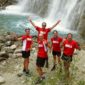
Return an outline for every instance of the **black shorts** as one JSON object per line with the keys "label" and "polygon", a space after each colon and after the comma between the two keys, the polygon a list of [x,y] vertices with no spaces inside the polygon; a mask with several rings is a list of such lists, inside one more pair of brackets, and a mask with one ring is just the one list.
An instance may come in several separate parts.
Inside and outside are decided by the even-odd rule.
{"label": "black shorts", "polygon": [[68,56],[64,54],[63,54],[61,58],[63,58],[61,59],[67,62],[72,62],[72,56]]}
{"label": "black shorts", "polygon": [[56,51],[52,51],[53,56],[56,56],[56,54],[59,58],[61,56],[61,52]]}
{"label": "black shorts", "polygon": [[39,67],[44,67],[45,63],[48,58],[41,58],[38,56],[36,61],[36,65]]}
{"label": "black shorts", "polygon": [[30,54],[30,51],[22,51],[22,57],[25,58],[29,58]]}

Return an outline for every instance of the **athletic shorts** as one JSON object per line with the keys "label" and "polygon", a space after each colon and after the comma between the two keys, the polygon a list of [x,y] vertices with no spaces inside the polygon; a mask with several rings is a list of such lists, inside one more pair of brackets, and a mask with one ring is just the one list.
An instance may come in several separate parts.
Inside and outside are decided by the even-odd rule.
{"label": "athletic shorts", "polygon": [[48,58],[42,58],[38,56],[36,61],[36,65],[39,67],[44,67],[45,63]]}
{"label": "athletic shorts", "polygon": [[72,62],[72,56],[68,56],[64,54],[63,54],[61,58],[63,58],[61,59],[67,62]]}
{"label": "athletic shorts", "polygon": [[30,51],[22,51],[22,57],[25,58],[29,58],[30,54]]}
{"label": "athletic shorts", "polygon": [[61,56],[61,52],[56,51],[52,51],[52,55],[55,56],[57,55],[59,58]]}

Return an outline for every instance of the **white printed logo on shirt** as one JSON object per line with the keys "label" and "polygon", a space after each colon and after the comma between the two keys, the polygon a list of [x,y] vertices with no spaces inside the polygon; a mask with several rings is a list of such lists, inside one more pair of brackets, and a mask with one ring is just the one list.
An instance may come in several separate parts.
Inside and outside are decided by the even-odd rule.
{"label": "white printed logo on shirt", "polygon": [[60,43],[57,41],[53,41],[53,43]]}
{"label": "white printed logo on shirt", "polygon": [[33,40],[31,38],[27,38],[28,42],[29,41]]}
{"label": "white printed logo on shirt", "polygon": [[46,32],[40,31],[40,34],[46,34]]}
{"label": "white printed logo on shirt", "polygon": [[65,47],[72,48],[72,45],[66,44]]}
{"label": "white printed logo on shirt", "polygon": [[43,47],[43,45],[41,44],[39,44],[39,47]]}

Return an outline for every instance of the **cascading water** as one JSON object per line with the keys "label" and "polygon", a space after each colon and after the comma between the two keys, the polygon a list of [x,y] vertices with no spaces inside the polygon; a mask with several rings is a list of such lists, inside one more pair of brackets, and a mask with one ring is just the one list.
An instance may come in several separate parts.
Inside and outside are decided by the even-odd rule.
{"label": "cascading water", "polygon": [[[32,17],[37,16],[41,17],[42,21],[40,20],[39,22],[40,17],[38,20],[39,23],[35,23],[40,25],[40,21],[41,23],[43,20],[41,16],[45,17],[44,18],[44,21],[48,21],[47,22],[48,26],[50,26],[56,22],[56,20],[61,19],[62,22],[58,25],[55,29],[57,28],[59,31],[63,31],[62,30],[66,32],[67,30],[68,32],[71,27],[72,23],[75,19],[70,19],[70,18],[75,16],[75,12],[72,11],[76,8],[76,6],[78,7],[77,10],[78,10],[79,6],[77,6],[79,2],[79,1],[80,0],[24,0],[20,1],[22,0],[17,0],[17,4],[13,5],[7,6],[5,10],[0,11],[0,13],[4,14],[2,13],[8,14],[6,13],[10,14],[9,13],[22,15],[24,14],[29,15],[30,13]],[[17,22],[18,25],[20,22],[19,20],[19,23]],[[22,19],[21,22],[23,22]],[[82,0],[80,1],[81,3]],[[35,15],[32,15],[33,14]],[[26,25],[26,22],[25,23]]]}
{"label": "cascading water", "polygon": [[2,10],[1,13],[10,14],[19,14],[23,12],[26,4],[27,4],[28,0],[21,0],[23,1],[17,0],[17,4],[13,5],[10,5],[5,8],[5,10]]}
{"label": "cascading water", "polygon": [[1,13],[14,14],[18,14],[23,15],[23,14],[27,15],[27,14],[31,13],[39,15],[42,13],[44,14],[42,14],[43,16],[46,12],[48,7],[48,4],[49,0],[24,0],[20,1],[22,0],[17,0],[17,4],[13,5],[10,5],[5,8],[5,10],[2,10]]}
{"label": "cascading water", "polygon": [[[61,19],[62,23],[61,22],[60,26],[57,27],[61,29],[60,30],[64,29],[65,31],[69,31],[68,24],[69,26],[70,20],[68,20],[69,16],[70,15],[72,10],[73,10],[76,5],[78,0],[52,0],[54,1],[50,2],[50,4],[48,12],[48,19],[53,21],[57,19]],[[73,16],[74,16],[74,15],[73,14]]]}

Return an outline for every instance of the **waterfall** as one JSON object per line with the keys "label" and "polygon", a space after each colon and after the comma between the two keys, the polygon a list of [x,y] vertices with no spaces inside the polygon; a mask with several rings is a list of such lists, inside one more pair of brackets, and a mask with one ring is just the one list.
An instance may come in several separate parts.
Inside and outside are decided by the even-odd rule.
{"label": "waterfall", "polygon": [[71,20],[69,20],[69,18],[71,14],[72,14],[72,16],[74,16],[75,12],[73,15],[72,13],[72,10],[76,7],[78,0],[54,0],[52,1],[51,1],[49,6],[48,13],[48,19],[52,21],[54,21],[58,19],[61,19],[62,21],[62,23],[58,28],[60,27],[61,31],[64,27],[64,29],[69,29],[70,27],[69,28]]}
{"label": "waterfall", "polygon": [[22,0],[17,0],[17,4],[13,5],[7,6],[5,10],[2,10],[2,13],[11,13],[16,14],[20,13],[18,14],[22,14],[26,13],[28,15],[30,13],[35,14],[35,15],[43,17],[43,18],[47,20],[44,21],[47,21],[49,27],[53,22],[54,22],[59,19],[61,19],[62,22],[56,27],[61,30],[64,29],[65,32],[66,30],[69,31],[69,29],[75,29],[75,27],[78,23],[81,12],[82,11],[78,11],[80,10],[80,5],[83,0],[24,0],[20,1]]}
{"label": "waterfall", "polygon": [[50,15],[49,13],[49,18],[52,19],[58,18],[67,19],[69,15],[70,14],[72,9],[73,9],[76,4],[78,0],[53,0],[51,3],[50,8],[49,6],[49,11]]}
{"label": "waterfall", "polygon": [[26,3],[27,5],[28,0],[24,0],[20,1],[22,0],[17,0],[17,4],[7,6],[4,11],[3,9],[1,12],[1,13],[10,14],[18,14],[23,13],[23,12],[25,9]]}
{"label": "waterfall", "polygon": [[44,16],[48,8],[48,6],[49,0],[24,0],[20,1],[22,0],[17,0],[17,4],[7,6],[4,11],[3,9],[2,12],[3,13],[7,13],[16,14],[20,14],[20,13],[24,14],[25,13],[26,14],[31,13],[35,14],[39,16],[39,15]]}

